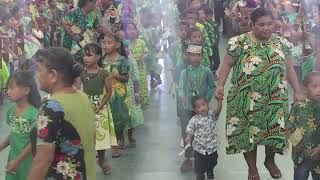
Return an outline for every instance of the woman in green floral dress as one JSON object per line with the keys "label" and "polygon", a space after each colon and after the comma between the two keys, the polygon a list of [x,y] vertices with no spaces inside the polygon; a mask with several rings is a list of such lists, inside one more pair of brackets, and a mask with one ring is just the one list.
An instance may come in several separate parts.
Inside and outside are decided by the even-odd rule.
{"label": "woman in green floral dress", "polygon": [[216,99],[222,99],[225,84],[231,69],[233,70],[230,89],[227,99],[227,108],[226,133],[228,142],[227,149],[227,154],[243,153],[249,167],[249,180],[260,180],[256,164],[257,147],[261,145],[266,147],[266,158],[264,164],[269,171],[271,176],[279,179],[282,175],[274,161],[275,153],[282,153],[286,150],[287,146],[284,130],[285,120],[288,116],[288,101],[287,80],[292,85],[295,96],[295,100],[300,100],[304,98],[303,94],[299,86],[298,82],[290,56],[290,48],[293,46],[287,40],[272,33],[274,25],[272,13],[262,8],[258,8],[252,13],[251,18],[253,25],[250,32],[234,37],[230,39],[226,57],[221,68],[216,94]]}
{"label": "woman in green floral dress", "polygon": [[[96,15],[94,11],[95,5],[95,1],[87,0],[80,0],[78,5],[79,7],[72,11],[68,13],[68,14],[62,21],[62,25],[66,33],[63,40],[63,47],[64,47],[71,51],[71,53],[76,61],[82,61],[83,57],[83,52],[80,48],[84,48],[78,45],[81,40],[82,42],[82,34],[88,30],[98,29],[98,21]],[[77,32],[80,30],[82,32]]]}

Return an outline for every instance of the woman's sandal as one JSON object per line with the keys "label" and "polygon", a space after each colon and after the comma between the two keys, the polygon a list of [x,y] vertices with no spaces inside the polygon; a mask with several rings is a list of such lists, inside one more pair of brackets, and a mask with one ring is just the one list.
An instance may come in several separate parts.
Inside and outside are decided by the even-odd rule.
{"label": "woman's sandal", "polygon": [[252,172],[251,173],[249,169],[249,171],[248,180],[260,180],[260,178],[259,174],[257,170]]}
{"label": "woman's sandal", "polygon": [[273,179],[278,179],[282,177],[281,171],[280,170],[275,163],[269,164],[265,162],[264,163],[265,167],[267,168],[270,174]]}
{"label": "woman's sandal", "polygon": [[260,180],[260,178],[259,174],[253,174],[255,175],[250,175],[248,176],[248,180]]}
{"label": "woman's sandal", "polygon": [[104,175],[110,175],[111,173],[111,166],[105,161],[102,163],[98,161],[98,163],[103,172]]}

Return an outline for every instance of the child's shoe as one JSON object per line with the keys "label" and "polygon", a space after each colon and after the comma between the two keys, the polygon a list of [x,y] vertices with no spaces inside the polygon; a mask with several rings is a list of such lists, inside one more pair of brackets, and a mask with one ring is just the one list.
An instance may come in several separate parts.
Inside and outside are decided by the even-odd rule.
{"label": "child's shoe", "polygon": [[214,180],[214,173],[212,172],[207,172],[207,179],[210,180]]}
{"label": "child's shoe", "polygon": [[197,176],[196,180],[205,180],[205,175],[197,175]]}
{"label": "child's shoe", "polygon": [[193,168],[193,164],[191,159],[185,159],[180,168],[181,173],[185,173],[192,170]]}

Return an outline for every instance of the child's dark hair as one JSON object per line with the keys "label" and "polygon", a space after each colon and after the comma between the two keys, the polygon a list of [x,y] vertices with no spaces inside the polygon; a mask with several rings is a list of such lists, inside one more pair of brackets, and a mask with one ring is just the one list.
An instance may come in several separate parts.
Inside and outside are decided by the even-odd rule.
{"label": "child's dark hair", "polygon": [[266,16],[268,16],[272,18],[274,21],[274,18],[271,12],[271,11],[268,10],[264,8],[258,8],[254,10],[251,14],[251,21],[253,25],[257,22],[259,18]]}
{"label": "child's dark hair", "polygon": [[206,6],[204,6],[204,13],[207,15],[212,15],[213,17],[213,10],[210,8]]}
{"label": "child's dark hair", "polygon": [[127,29],[129,25],[135,26],[134,27],[138,33],[139,35],[139,31],[136,24],[132,21],[128,21],[128,22],[122,24],[122,28],[121,28],[125,33],[126,37],[128,37],[127,30]]}
{"label": "child's dark hair", "polygon": [[[120,49],[119,47],[118,52],[120,55],[125,57],[128,58],[128,57],[125,50],[125,46],[120,38],[115,35],[116,34],[111,33],[108,33],[104,34],[104,37],[108,37],[112,38],[115,42],[120,43]],[[101,58],[104,59],[104,58],[105,57]]]}
{"label": "child's dark hair", "polygon": [[185,20],[182,20],[178,23],[177,23],[176,27],[179,28],[182,26],[188,26],[186,27],[190,26],[188,24]]}
{"label": "child's dark hair", "polygon": [[84,50],[84,54],[85,54],[89,56],[93,55],[90,53],[93,53],[100,56],[100,59],[98,61],[98,66],[101,67],[102,67],[102,49],[100,45],[101,44],[95,43],[90,43],[86,45],[83,50]]}
{"label": "child's dark hair", "polygon": [[51,48],[41,49],[34,55],[34,59],[39,63],[43,64],[48,70],[55,70],[62,75],[62,81],[67,85],[73,85],[74,81],[75,78],[79,77],[83,69],[83,67],[79,64],[75,62],[72,56],[69,52],[69,51],[63,48],[59,47],[49,47]]}
{"label": "child's dark hair", "polygon": [[200,29],[196,28],[189,28],[187,34],[187,38],[190,39],[193,33],[196,32],[201,32],[202,34],[202,31]]}
{"label": "child's dark hair", "polygon": [[83,7],[87,4],[86,3],[91,1],[92,2],[95,0],[79,0],[78,5],[78,7],[82,8]]}
{"label": "child's dark hair", "polygon": [[194,96],[192,98],[192,102],[191,100],[192,104],[192,107],[195,108],[196,108],[196,102],[200,100],[204,100],[207,104],[208,103],[205,98],[199,95]]}
{"label": "child's dark hair", "polygon": [[34,73],[30,71],[15,71],[10,77],[7,83],[7,87],[9,88],[11,84],[11,83],[15,82],[17,86],[22,87],[26,87],[30,88],[30,91],[28,95],[28,102],[33,106],[37,108],[39,108],[41,105],[41,97],[39,92],[38,89],[35,78],[34,77]]}
{"label": "child's dark hair", "polygon": [[315,77],[320,77],[320,71],[314,71],[306,75],[303,81],[303,85],[306,87],[307,86],[312,82],[312,78]]}
{"label": "child's dark hair", "polygon": [[18,11],[19,13],[19,11],[21,8],[17,5],[13,7],[10,12],[14,17]]}
{"label": "child's dark hair", "polygon": [[191,14],[197,16],[198,16],[198,14],[197,9],[193,8],[190,8],[186,10],[183,12],[183,17],[186,18],[187,18],[187,16]]}

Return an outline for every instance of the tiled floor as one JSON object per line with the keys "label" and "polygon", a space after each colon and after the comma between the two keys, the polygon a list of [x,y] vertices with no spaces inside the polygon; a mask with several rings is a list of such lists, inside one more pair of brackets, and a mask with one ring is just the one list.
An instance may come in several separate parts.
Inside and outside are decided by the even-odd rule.
{"label": "tiled floor", "polygon": [[[165,82],[156,91],[151,93],[151,103],[150,110],[145,113],[145,124],[136,130],[136,134],[137,144],[137,148],[133,149],[127,149],[123,152],[121,157],[117,159],[108,158],[113,168],[112,174],[108,176],[103,176],[100,170],[97,167],[97,172],[98,180],[183,180],[195,180],[193,173],[182,174],[178,171],[183,158],[178,156],[181,149],[179,145],[180,139],[180,129],[175,116],[175,101],[173,97],[168,94],[168,87],[167,76],[164,76]],[[216,180],[247,180],[247,170],[245,162],[241,155],[230,156],[226,156],[224,152],[225,143],[224,132],[224,121],[225,113],[222,113],[219,122],[218,128],[220,136],[221,146],[219,153],[218,165],[215,170]],[[282,170],[283,176],[282,180],[292,180],[293,169],[293,165],[289,155],[285,156],[277,156],[277,161],[279,166]],[[258,166],[262,180],[270,180],[272,179],[263,165],[263,148],[259,148]],[[0,136],[2,140],[8,134],[4,116],[6,109],[3,105],[0,109],[1,116],[0,123]],[[4,168],[7,157],[7,151],[0,152],[0,180],[4,180]],[[165,70],[164,74],[169,74]],[[110,152],[107,156],[110,157]]]}

